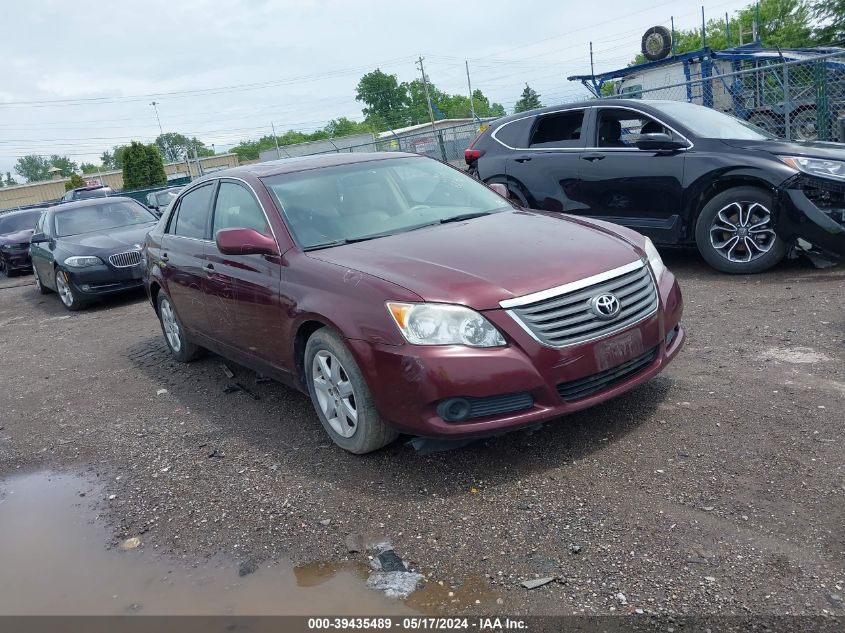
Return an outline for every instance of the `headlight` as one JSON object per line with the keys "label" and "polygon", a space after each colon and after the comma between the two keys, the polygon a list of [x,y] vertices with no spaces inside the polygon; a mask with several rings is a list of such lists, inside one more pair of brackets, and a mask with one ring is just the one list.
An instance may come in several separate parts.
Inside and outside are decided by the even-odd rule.
{"label": "headlight", "polygon": [[831,178],[841,180],[845,180],[845,161],[822,159],[793,156],[777,156],[780,160],[794,169],[808,174],[825,178]]}
{"label": "headlight", "polygon": [[655,278],[659,281],[663,273],[666,269],[661,257],[651,240],[647,237],[645,237],[644,249],[648,259],[649,264],[654,274]]}
{"label": "headlight", "polygon": [[14,250],[14,246],[10,244],[2,244],[4,245],[0,245],[0,250],[6,251],[10,251]]}
{"label": "headlight", "polygon": [[409,343],[421,345],[440,345],[457,344],[475,347],[494,347],[506,345],[502,335],[485,317],[471,309],[462,306],[443,304],[422,304],[387,302],[387,307],[403,335]]}
{"label": "headlight", "polygon": [[73,256],[65,259],[64,264],[69,267],[80,268],[95,266],[105,263],[98,257],[94,256]]}

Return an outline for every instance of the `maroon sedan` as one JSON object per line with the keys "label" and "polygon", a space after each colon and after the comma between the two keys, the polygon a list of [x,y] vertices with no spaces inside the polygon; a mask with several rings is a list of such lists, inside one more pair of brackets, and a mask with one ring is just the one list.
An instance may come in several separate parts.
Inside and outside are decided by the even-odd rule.
{"label": "maroon sedan", "polygon": [[29,250],[31,236],[44,208],[34,208],[25,210],[0,213],[0,273],[5,273],[8,277],[18,272],[31,271],[32,265]]}
{"label": "maroon sedan", "polygon": [[173,355],[188,362],[204,347],[309,393],[322,424],[335,443],[349,451],[362,454],[385,446],[401,432],[428,437],[479,437],[533,424],[601,403],[644,382],[662,370],[683,345],[681,292],[650,241],[633,230],[556,213],[523,210],[460,171],[428,158],[400,153],[322,155],[253,165],[214,173],[189,184],[146,238],[145,283]]}

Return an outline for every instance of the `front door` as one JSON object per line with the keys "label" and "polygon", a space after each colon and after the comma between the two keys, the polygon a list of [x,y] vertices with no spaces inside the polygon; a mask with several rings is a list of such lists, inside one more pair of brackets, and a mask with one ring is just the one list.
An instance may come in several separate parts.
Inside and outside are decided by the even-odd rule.
{"label": "front door", "polygon": [[[221,343],[277,367],[286,355],[287,340],[283,335],[283,322],[286,317],[279,303],[281,268],[281,257],[260,255],[228,255],[220,252],[214,243],[210,241],[205,265],[204,291],[208,301],[211,336]],[[235,181],[221,180],[214,207],[212,236],[222,229],[237,228],[249,228],[271,237],[273,233],[262,207],[248,188]]]}
{"label": "front door", "polygon": [[54,235],[52,229],[51,223],[52,214],[47,213],[43,213],[39,219],[34,230],[34,235],[43,234],[45,237],[50,238],[50,242],[43,242],[35,243],[30,245],[30,254],[33,267],[38,276],[42,285],[48,288],[55,288],[55,272],[53,250],[55,248]]}
{"label": "front door", "polygon": [[174,211],[161,241],[162,270],[168,295],[183,326],[189,330],[208,335],[209,331],[208,313],[203,294],[203,284],[210,231],[211,203],[215,187],[212,182],[187,192],[178,202],[178,206]]}
{"label": "front door", "polygon": [[595,123],[592,127],[588,145],[580,156],[578,199],[586,208],[584,214],[632,228],[649,236],[657,242],[675,243],[679,232],[682,202],[685,152],[664,153],[639,149],[633,144],[641,133],[667,133],[672,136],[673,132],[654,119],[638,111],[624,108],[599,108],[596,113]]}
{"label": "front door", "polygon": [[579,175],[579,156],[584,143],[587,109],[573,109],[549,113],[539,116],[528,131],[524,141],[509,154],[506,165],[506,173],[511,191],[522,198],[519,202],[523,205],[542,210],[572,213],[579,213],[584,207],[575,196]]}

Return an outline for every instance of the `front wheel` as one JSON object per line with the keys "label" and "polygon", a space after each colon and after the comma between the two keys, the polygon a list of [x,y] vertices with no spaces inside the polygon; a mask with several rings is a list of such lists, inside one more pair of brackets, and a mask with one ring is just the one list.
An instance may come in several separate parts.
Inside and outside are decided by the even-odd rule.
{"label": "front wheel", "polygon": [[202,349],[188,339],[168,297],[160,291],[157,301],[158,313],[166,343],[175,359],[181,362],[191,362],[201,355]]}
{"label": "front wheel", "polygon": [[59,268],[55,273],[56,284],[57,292],[62,303],[68,311],[77,311],[83,309],[86,305],[80,297],[78,293],[74,288],[66,272]]}
{"label": "front wheel", "polygon": [[734,274],[750,274],[765,271],[780,262],[787,254],[788,244],[774,231],[773,200],[771,193],[756,187],[744,186],[730,189],[715,196],[704,206],[696,222],[695,237],[698,249],[706,262],[719,271]]}
{"label": "front wheel", "polygon": [[380,449],[397,438],[399,434],[384,423],[376,410],[368,386],[357,364],[337,333],[327,328],[322,328],[314,333],[308,341],[305,352],[305,370],[309,393],[322,426],[337,445],[353,454],[364,454]]}

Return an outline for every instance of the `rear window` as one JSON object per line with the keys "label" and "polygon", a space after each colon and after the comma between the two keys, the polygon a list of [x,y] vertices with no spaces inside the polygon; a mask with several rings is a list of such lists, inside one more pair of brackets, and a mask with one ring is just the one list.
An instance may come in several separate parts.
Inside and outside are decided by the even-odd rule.
{"label": "rear window", "polygon": [[575,110],[546,115],[539,118],[532,134],[530,147],[581,147],[582,128],[584,117],[584,110]]}
{"label": "rear window", "polygon": [[497,129],[494,133],[497,140],[507,146],[514,148],[523,148],[527,147],[529,133],[535,117],[528,117],[506,123]]}

